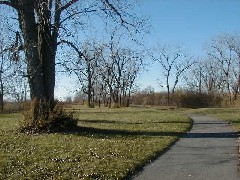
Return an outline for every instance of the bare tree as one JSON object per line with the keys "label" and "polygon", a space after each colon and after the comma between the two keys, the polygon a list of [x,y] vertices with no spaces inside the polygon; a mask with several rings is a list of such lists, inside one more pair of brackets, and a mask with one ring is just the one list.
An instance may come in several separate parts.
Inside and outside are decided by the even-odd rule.
{"label": "bare tree", "polygon": [[103,83],[107,88],[106,93],[108,91],[110,103],[113,99],[115,106],[128,106],[131,92],[132,88],[133,89],[136,78],[139,74],[144,65],[143,60],[143,53],[140,51],[133,50],[127,47],[123,47],[119,44],[112,41],[108,47],[109,49],[105,52],[104,61],[102,65],[101,75]]}
{"label": "bare tree", "polygon": [[[27,72],[30,89],[31,99],[35,100],[32,117],[32,126],[37,126],[37,119],[41,116],[47,120],[54,107],[54,98],[55,76],[56,71],[55,66],[56,55],[58,44],[58,40],[60,36],[65,37],[69,35],[68,27],[70,27],[73,22],[79,23],[77,18],[90,13],[97,14],[103,17],[109,18],[125,27],[129,30],[137,24],[136,19],[132,16],[129,15],[126,8],[132,4],[126,0],[120,1],[100,0],[89,2],[84,2],[77,0],[41,0],[37,1],[29,0],[0,0],[0,5],[5,5],[14,9],[17,13],[17,17],[24,42],[23,47],[27,64]],[[41,102],[45,102],[45,106],[40,106]]]}
{"label": "bare tree", "polygon": [[83,44],[78,46],[66,41],[61,42],[65,43],[73,48],[76,53],[77,51],[77,56],[71,60],[66,61],[60,64],[67,70],[65,71],[72,72],[77,76],[78,81],[81,86],[84,93],[87,94],[88,98],[88,106],[93,108],[94,106],[95,94],[95,86],[96,86],[99,75],[100,62],[102,57],[102,52],[104,48],[104,45],[97,44],[96,42],[92,42],[87,40]]}
{"label": "bare tree", "polygon": [[[131,92],[134,87],[137,76],[138,77],[145,65],[144,62],[144,56],[143,52],[140,52],[129,49],[124,49],[123,53],[123,58],[127,59],[126,60],[126,63],[124,67],[123,68],[122,72],[121,91],[122,97],[120,100],[120,104],[123,106],[129,106],[130,104],[130,100]],[[126,103],[125,100],[125,99],[127,99]]]}
{"label": "bare tree", "polygon": [[12,42],[7,38],[8,34],[4,31],[1,33],[5,33],[3,37],[3,34],[0,35],[0,101],[1,111],[3,111],[4,107],[4,98],[6,99],[7,98],[12,100],[21,101],[26,99],[27,95],[27,86],[25,85],[26,81],[26,77],[24,76],[26,73],[26,68],[24,67],[24,63],[19,58],[23,59],[16,51],[16,45],[15,47],[16,42]]}
{"label": "bare tree", "polygon": [[7,55],[9,50],[8,49],[8,48],[4,46],[4,42],[2,38],[0,37],[1,38],[0,41],[0,103],[1,113],[4,109],[4,98],[5,88],[4,81],[6,81],[6,72],[10,69],[10,65],[7,65],[7,63],[11,60],[7,60],[9,59]]}
{"label": "bare tree", "polygon": [[232,94],[238,95],[239,83],[239,74],[240,70],[239,61],[239,49],[240,41],[238,36],[226,34],[223,34],[213,39],[210,45],[210,47],[208,51],[208,55],[210,56],[210,60],[215,61],[217,66],[220,73],[218,78],[221,77],[221,82],[219,82],[219,87],[221,84],[221,87],[222,91],[227,93],[229,98],[229,103],[233,102],[232,101]]}
{"label": "bare tree", "polygon": [[175,77],[174,84],[172,88],[172,94],[174,94],[176,88],[179,82],[179,80],[185,71],[186,72],[193,64],[197,63],[194,61],[190,61],[192,60],[187,59],[185,62],[177,64],[175,66],[176,71],[175,72]]}
{"label": "bare tree", "polygon": [[[171,46],[167,46],[163,47],[160,47],[157,53],[159,54],[158,56],[153,59],[158,62],[159,62],[161,66],[163,69],[163,74],[165,77],[165,81],[166,85],[165,85],[167,89],[167,93],[168,105],[170,104],[170,97],[171,91],[173,95],[174,94],[176,87],[179,81],[179,79],[183,73],[185,71],[190,68],[193,64],[195,62],[190,61],[190,58],[185,55],[182,49],[178,46],[174,46],[170,47]],[[171,89],[170,85],[171,86],[170,82],[172,78],[174,80],[174,84],[173,84]],[[160,79],[159,82],[160,86],[164,87],[163,83]]]}
{"label": "bare tree", "polygon": [[187,83],[188,87],[192,92],[196,92],[199,94],[205,93],[210,94],[219,93],[220,90],[222,86],[222,77],[221,72],[219,72],[218,64],[215,63],[217,62],[210,59],[212,58],[207,58],[203,59],[198,59],[195,65],[191,66],[191,67],[187,73],[185,73],[184,78]]}

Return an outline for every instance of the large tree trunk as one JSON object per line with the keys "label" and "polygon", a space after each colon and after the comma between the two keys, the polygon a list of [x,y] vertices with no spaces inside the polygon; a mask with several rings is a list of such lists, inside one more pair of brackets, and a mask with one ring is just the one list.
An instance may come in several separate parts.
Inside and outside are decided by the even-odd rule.
{"label": "large tree trunk", "polygon": [[[31,100],[36,99],[36,101],[39,101],[44,98],[45,95],[44,90],[44,85],[42,73],[42,64],[41,64],[38,52],[38,42],[37,29],[37,25],[35,21],[34,10],[34,2],[28,1],[21,5],[24,7],[19,8],[19,12],[18,12],[20,28],[22,32],[24,40],[25,47],[25,53],[27,65],[28,81],[29,81]],[[37,107],[33,107],[32,124],[36,126],[36,121],[38,117],[38,104],[40,103],[32,103]]]}
{"label": "large tree trunk", "polygon": [[25,46],[24,46],[27,65],[28,80],[29,82],[31,99],[35,101],[32,104],[33,113],[32,116],[32,125],[36,125],[36,121],[40,116],[47,120],[49,115],[49,112],[53,110],[54,104],[54,98],[55,76],[55,58],[57,46],[57,32],[51,33],[51,27],[50,22],[51,14],[47,6],[47,3],[41,3],[41,9],[39,6],[37,13],[37,19],[35,16],[35,12],[36,8],[33,1],[28,0],[19,5],[18,17],[19,19],[20,28],[22,32]]}
{"label": "large tree trunk", "polygon": [[38,52],[41,64],[42,64],[42,71],[44,90],[44,98],[47,103],[49,103],[49,108],[52,110],[54,102],[54,97],[55,77],[55,64],[56,44],[53,44],[52,40],[51,31],[51,25],[49,21],[50,21],[51,17],[51,13],[48,9],[47,3],[43,3],[42,7],[43,6],[47,6],[42,8],[44,10],[39,10],[39,14],[38,35]]}

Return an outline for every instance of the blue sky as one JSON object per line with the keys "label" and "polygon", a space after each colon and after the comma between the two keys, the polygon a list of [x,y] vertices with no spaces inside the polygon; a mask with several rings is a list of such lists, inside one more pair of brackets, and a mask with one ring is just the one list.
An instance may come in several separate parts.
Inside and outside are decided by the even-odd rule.
{"label": "blue sky", "polygon": [[230,32],[231,33],[240,32],[240,13],[239,9],[240,5],[240,0],[142,0],[141,10],[144,15],[148,16],[153,27],[152,30],[152,34],[148,41],[154,44],[158,41],[160,43],[182,43],[189,47],[195,52],[201,51],[201,47],[204,42],[212,38],[220,33]]}
{"label": "blue sky", "polygon": [[[151,25],[151,34],[146,37],[146,41],[149,48],[154,47],[158,44],[166,45],[165,44],[181,45],[191,54],[196,56],[204,54],[204,44],[205,44],[218,35],[224,33],[236,33],[240,34],[240,0],[139,0],[143,3],[138,9],[142,16],[149,17]],[[141,75],[137,82],[142,89],[150,85],[153,86],[155,90],[160,90],[159,86],[157,85],[156,80],[161,74],[159,64],[154,64],[149,67],[149,71]],[[56,91],[56,95],[59,97],[67,97],[69,90],[74,91],[75,87],[69,88],[70,84],[74,84],[74,80],[68,79],[69,84],[58,84]]]}
{"label": "blue sky", "polygon": [[[225,33],[236,33],[240,34],[240,13],[239,9],[240,5],[240,0],[141,0],[142,4],[140,9],[143,15],[149,17],[152,26],[151,35],[147,37],[148,46],[150,47],[159,44],[163,45],[165,44],[182,45],[187,51],[189,53],[195,56],[201,56],[204,52],[204,47],[210,40],[218,35]],[[142,74],[138,81],[142,88],[146,87],[149,85],[153,86],[155,90],[160,90],[160,88],[156,82],[156,79],[161,76],[160,67],[156,62],[150,67],[148,72]]]}

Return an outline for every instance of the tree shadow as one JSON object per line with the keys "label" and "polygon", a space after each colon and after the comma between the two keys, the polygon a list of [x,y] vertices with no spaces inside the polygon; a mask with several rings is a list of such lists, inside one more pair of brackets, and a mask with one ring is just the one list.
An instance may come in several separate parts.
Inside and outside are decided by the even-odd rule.
{"label": "tree shadow", "polygon": [[134,131],[124,130],[108,129],[104,129],[91,127],[87,127],[77,126],[66,132],[64,133],[77,135],[84,136],[90,136],[94,135],[101,136],[113,136],[111,137],[120,136],[181,136],[185,134],[186,133],[180,132],[166,132],[148,131]]}
{"label": "tree shadow", "polygon": [[239,135],[235,132],[220,132],[218,133],[188,133],[182,138],[237,138],[238,136]]}
{"label": "tree shadow", "polygon": [[121,136],[150,136],[157,137],[155,136],[163,137],[170,136],[186,138],[237,138],[238,136],[239,135],[235,132],[229,132],[209,133],[186,133],[182,132],[166,131],[147,131],[141,130],[137,131],[110,129],[106,129],[91,127],[76,126],[70,130],[63,132],[66,134],[72,134],[82,136],[97,136],[104,137],[108,136],[112,137]]}
{"label": "tree shadow", "polygon": [[180,124],[185,123],[183,124],[187,124],[190,122],[182,121],[164,121],[148,122],[133,122],[135,121],[131,122],[124,121],[110,120],[91,120],[87,119],[89,120],[79,120],[79,122],[89,123],[98,124],[103,124],[101,123],[106,124],[162,124],[160,123],[167,124]]}
{"label": "tree shadow", "polygon": [[220,125],[226,125],[229,123],[225,122],[196,122],[198,123],[194,122],[193,124],[195,125],[204,124],[202,125],[206,124],[210,124],[209,125],[213,124]]}

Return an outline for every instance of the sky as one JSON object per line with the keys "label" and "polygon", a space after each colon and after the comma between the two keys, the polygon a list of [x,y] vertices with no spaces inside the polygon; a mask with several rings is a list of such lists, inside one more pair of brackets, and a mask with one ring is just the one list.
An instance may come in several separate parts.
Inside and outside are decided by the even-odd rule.
{"label": "sky", "polygon": [[[146,36],[146,42],[148,47],[156,47],[157,44],[164,45],[180,45],[190,53],[196,56],[202,55],[204,52],[204,45],[209,42],[213,38],[224,33],[234,33],[240,34],[240,0],[140,0],[142,4],[137,9],[142,16],[149,18],[151,26],[150,34]],[[148,86],[152,86],[156,91],[160,89],[156,80],[161,74],[159,64],[155,63],[148,67],[148,72],[143,72],[136,82],[141,88],[145,88]],[[61,84],[57,84],[56,91],[56,96],[59,98],[63,98],[67,96],[75,90],[73,79],[68,78],[64,81],[68,83]]]}

